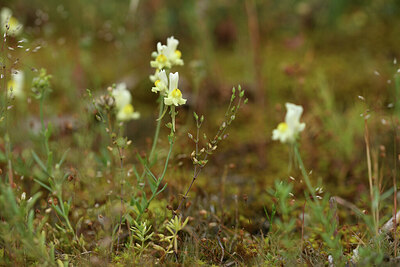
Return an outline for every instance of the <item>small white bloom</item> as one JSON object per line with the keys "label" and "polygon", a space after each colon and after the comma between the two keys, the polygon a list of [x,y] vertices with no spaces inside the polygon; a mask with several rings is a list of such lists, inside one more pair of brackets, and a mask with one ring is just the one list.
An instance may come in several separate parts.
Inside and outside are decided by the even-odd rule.
{"label": "small white bloom", "polygon": [[26,192],[23,192],[21,195],[21,200],[25,200],[26,198]]}
{"label": "small white bloom", "polygon": [[23,88],[24,86],[24,72],[22,71],[12,70],[11,77],[7,84],[8,92],[9,95],[13,95],[16,98],[23,98],[24,94]]}
{"label": "small white bloom", "polygon": [[139,112],[135,112],[133,106],[130,104],[128,104],[119,110],[118,111],[117,116],[117,120],[122,121],[127,121],[132,119],[136,119],[140,118],[140,114]]}
{"label": "small white bloom", "polygon": [[152,55],[152,56],[156,59],[150,62],[151,67],[159,69],[167,68],[171,68],[171,63],[166,56],[164,52],[167,47],[159,42],[157,44],[157,52],[153,52]]}
{"label": "small white bloom", "polygon": [[[12,16],[12,12],[10,8],[4,7],[3,9],[2,7],[0,14],[1,26],[1,30],[3,33],[6,32],[6,30],[8,35],[12,36],[16,36],[20,34],[22,32],[23,26],[16,18]],[[7,24],[9,28],[7,31]]]}
{"label": "small white bloom", "polygon": [[161,70],[157,75],[157,79],[154,84],[156,85],[153,87],[152,88],[152,92],[156,92],[155,93],[159,92],[164,95],[165,94],[168,92],[168,79],[165,70]]}
{"label": "small white bloom", "polygon": [[187,100],[182,98],[182,94],[180,90],[178,89],[179,73],[177,72],[175,73],[170,73],[169,76],[169,88],[168,95],[164,100],[165,105],[173,105],[177,106],[185,104]]}
{"label": "small white bloom", "polygon": [[283,143],[293,143],[296,139],[301,131],[303,131],[305,127],[305,123],[301,123],[300,120],[303,110],[302,106],[297,105],[289,103],[285,104],[287,111],[285,118],[285,122],[280,123],[277,128],[273,130],[273,134],[272,139],[275,140],[279,140]]}
{"label": "small white bloom", "polygon": [[179,41],[173,37],[169,37],[167,40],[167,45],[162,45],[159,41],[157,44],[157,51],[152,53],[152,57],[155,59],[150,62],[151,67],[156,68],[160,70],[166,68],[170,68],[175,65],[182,65],[184,64],[182,59],[181,58],[181,53],[177,48]]}
{"label": "small white bloom", "polygon": [[115,98],[116,104],[117,109],[119,110],[123,108],[127,105],[131,103],[131,95],[125,83],[120,83],[118,84],[117,84],[115,89],[113,89],[112,94],[113,97]]}
{"label": "small white bloom", "polygon": [[164,48],[164,53],[172,65],[182,65],[184,64],[182,59],[181,58],[181,53],[177,48],[179,41],[172,36],[167,39],[167,45],[165,49]]}
{"label": "small white bloom", "polygon": [[127,121],[133,119],[137,119],[140,117],[140,113],[134,111],[134,107],[131,103],[131,98],[132,100],[131,94],[129,90],[127,90],[127,87],[125,83],[120,83],[118,84],[117,84],[115,89],[114,90],[113,88],[112,95],[115,99],[116,109],[117,109],[117,113],[116,117],[118,121]]}

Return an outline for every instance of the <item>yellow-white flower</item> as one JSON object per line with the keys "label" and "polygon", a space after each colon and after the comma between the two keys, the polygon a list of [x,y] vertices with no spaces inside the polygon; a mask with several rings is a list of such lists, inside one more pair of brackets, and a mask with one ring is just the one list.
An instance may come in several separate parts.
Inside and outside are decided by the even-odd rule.
{"label": "yellow-white flower", "polygon": [[185,104],[187,100],[182,98],[182,94],[178,87],[179,76],[178,72],[174,73],[170,73],[169,76],[169,89],[167,97],[164,98],[164,101],[165,105],[173,105],[177,106]]}
{"label": "yellow-white flower", "polygon": [[165,49],[164,47],[164,53],[169,61],[171,62],[171,65],[182,65],[184,64],[182,59],[181,58],[181,53],[177,48],[179,41],[172,36],[167,39],[167,45]]}
{"label": "yellow-white flower", "polygon": [[[12,36],[16,36],[20,34],[22,32],[23,26],[16,18],[12,16],[12,12],[10,8],[4,7],[3,9],[2,7],[0,14],[1,26],[1,30],[3,33],[6,32],[6,30],[8,35]],[[7,25],[9,27],[7,32]]]}
{"label": "yellow-white flower", "polygon": [[140,118],[140,113],[134,111],[134,107],[129,103],[122,108],[118,110],[117,115],[117,120],[122,121],[127,121],[132,119],[136,119]]}
{"label": "yellow-white flower", "polygon": [[154,84],[156,86],[152,87],[152,92],[156,92],[155,93],[159,92],[164,95],[168,92],[168,79],[165,70],[161,70],[156,76],[157,76],[156,80]]}
{"label": "yellow-white flower", "polygon": [[115,89],[113,89],[112,94],[112,95],[115,99],[117,109],[119,110],[123,108],[127,105],[131,103],[131,94],[127,88],[126,84],[124,83],[121,83],[117,84]]}
{"label": "yellow-white flower", "polygon": [[167,45],[162,45],[159,41],[157,44],[157,51],[152,53],[152,57],[155,59],[150,62],[151,67],[156,68],[160,70],[166,68],[170,68],[175,65],[182,65],[184,64],[182,59],[181,58],[181,53],[177,48],[179,41],[173,37],[169,37],[167,40]]}
{"label": "yellow-white flower", "polygon": [[273,130],[273,134],[272,139],[275,140],[279,140],[283,143],[294,143],[300,132],[304,130],[306,124],[299,121],[303,111],[303,107],[301,106],[290,103],[286,103],[286,107],[287,111],[285,118],[285,122],[281,122],[276,129]]}
{"label": "yellow-white flower", "polygon": [[11,76],[11,77],[7,84],[8,92],[9,95],[11,95],[16,98],[23,98],[24,94],[23,90],[24,84],[24,73],[21,71],[13,70]]}
{"label": "yellow-white flower", "polygon": [[171,63],[168,59],[164,52],[166,48],[166,46],[161,44],[159,41],[157,44],[157,52],[153,52],[151,56],[155,58],[156,59],[150,62],[151,67],[159,69],[167,68],[171,68]]}
{"label": "yellow-white flower", "polygon": [[117,87],[112,91],[112,95],[115,99],[115,103],[117,111],[117,120],[122,121],[127,121],[133,119],[137,119],[140,117],[140,113],[134,111],[134,108],[131,103],[131,94],[129,90],[127,90],[127,87],[125,83],[121,83],[115,86]]}

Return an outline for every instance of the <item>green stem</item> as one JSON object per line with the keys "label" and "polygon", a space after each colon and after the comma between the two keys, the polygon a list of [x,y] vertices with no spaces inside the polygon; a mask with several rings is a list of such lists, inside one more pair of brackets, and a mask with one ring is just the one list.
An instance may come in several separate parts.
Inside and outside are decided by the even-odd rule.
{"label": "green stem", "polygon": [[[8,176],[10,186],[13,187],[13,177],[11,153],[11,142],[9,134],[9,117],[8,112],[9,112],[8,108],[9,100],[8,90],[6,81],[7,79],[7,69],[3,67],[3,87],[5,91],[4,115],[5,119],[5,147],[6,157],[8,164]],[[6,42],[3,42],[2,53],[4,50],[4,43]],[[4,59],[2,58],[2,60],[6,60]]]}
{"label": "green stem", "polygon": [[44,121],[43,109],[44,99],[44,92],[42,92],[42,96],[40,98],[40,107],[39,105],[40,111],[40,117],[42,132],[43,135],[45,130]]}
{"label": "green stem", "polygon": [[[158,189],[160,185],[163,180],[166,173],[170,157],[171,156],[174,143],[174,142],[173,138],[171,142],[170,141],[170,146],[168,154],[165,162],[163,171],[160,178],[158,179],[157,184],[157,190],[155,190],[155,191],[147,202],[146,206],[143,210],[143,211],[147,209],[152,200],[160,193],[158,190]],[[138,216],[136,220],[136,221],[140,221],[142,214],[143,216],[143,212],[141,212]]]}
{"label": "green stem", "polygon": [[69,214],[66,214],[64,207],[64,203],[61,195],[59,195],[58,198],[60,203],[60,207],[63,214],[64,219],[66,222],[68,227],[75,237],[77,238],[75,234],[75,232],[69,220],[68,215]]}
{"label": "green stem", "polygon": [[173,146],[174,144],[174,140],[172,139],[171,143],[170,141],[170,146],[168,154],[166,160],[164,167],[164,168],[160,181],[161,182],[164,177],[165,176],[168,165],[169,160],[172,153]]}
{"label": "green stem", "polygon": [[311,194],[314,200],[316,200],[316,196],[314,190],[312,186],[308,175],[303,163],[298,147],[298,145],[296,142],[293,146],[294,148],[295,156],[298,162],[302,175]]}
{"label": "green stem", "polygon": [[[161,119],[157,121],[157,123],[155,133],[152,146],[149,157],[149,162],[152,162],[153,160],[154,153],[158,142],[158,138],[160,130],[162,120]],[[158,118],[162,118],[161,117],[163,113],[164,105],[163,97],[160,93],[159,100],[159,114]]]}
{"label": "green stem", "polygon": [[49,150],[48,140],[46,136],[46,130],[44,122],[44,104],[45,96],[43,91],[41,96],[39,104],[40,120],[41,124],[41,128],[43,139],[44,144],[47,155],[49,158],[50,148]]}

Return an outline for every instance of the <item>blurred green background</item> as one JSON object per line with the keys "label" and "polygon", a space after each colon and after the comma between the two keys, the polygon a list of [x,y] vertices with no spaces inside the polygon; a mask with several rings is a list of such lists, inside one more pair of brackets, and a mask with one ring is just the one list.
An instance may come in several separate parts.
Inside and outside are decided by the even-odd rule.
{"label": "blurred green background", "polygon": [[[87,87],[100,95],[110,84],[125,81],[132,93],[134,107],[143,114],[140,120],[129,122],[127,133],[138,149],[146,148],[154,127],[156,116],[156,95],[150,91],[152,86],[148,76],[154,73],[149,64],[151,52],[155,50],[157,41],[164,42],[169,35],[177,38],[185,65],[176,69],[181,74],[180,87],[189,104],[179,114],[179,140],[175,160],[176,165],[190,168],[190,154],[193,148],[188,143],[185,131],[193,131],[192,110],[206,116],[206,131],[212,133],[218,127],[233,86],[240,84],[247,92],[249,102],[232,127],[229,138],[207,168],[199,185],[213,183],[223,172],[221,166],[230,166],[227,182],[232,188],[232,192],[256,197],[278,178],[286,179],[288,175],[289,150],[283,144],[271,141],[271,132],[284,117],[284,102],[291,102],[305,106],[303,120],[308,124],[300,139],[307,168],[313,171],[312,179],[321,181],[333,193],[354,199],[367,191],[365,148],[363,136],[364,119],[359,115],[368,109],[371,113],[371,130],[373,154],[379,156],[379,146],[384,145],[388,155],[394,152],[390,125],[382,123],[397,118],[396,112],[386,106],[397,101],[393,78],[398,68],[393,59],[399,56],[400,30],[400,3],[394,0],[356,1],[339,0],[331,1],[312,0],[308,1],[288,0],[281,1],[231,0],[212,1],[202,0],[179,0],[175,1],[149,0],[114,1],[106,0],[15,0],[0,2],[0,7],[9,7],[24,26],[23,38],[28,39],[28,46],[43,46],[37,53],[20,53],[21,61],[19,68],[27,71],[26,90],[28,94],[32,77],[31,68],[46,68],[53,77],[53,92],[46,108],[47,116],[72,119],[79,126],[79,115],[83,113]],[[37,107],[28,101],[24,105],[20,104],[14,111],[16,118],[14,127],[26,128],[23,117],[37,115]],[[82,148],[73,133],[59,133],[52,142],[60,146]],[[16,148],[30,146],[23,131],[13,137]],[[177,184],[176,192],[182,192],[185,186]],[[190,178],[183,175],[182,181],[187,184]],[[358,99],[361,94],[366,101]]]}

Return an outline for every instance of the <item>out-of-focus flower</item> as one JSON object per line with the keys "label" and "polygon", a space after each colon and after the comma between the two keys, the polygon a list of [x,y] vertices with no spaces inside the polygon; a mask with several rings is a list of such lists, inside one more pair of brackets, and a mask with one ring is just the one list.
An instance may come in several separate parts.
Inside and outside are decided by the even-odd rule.
{"label": "out-of-focus flower", "polygon": [[117,120],[122,121],[127,121],[132,119],[136,119],[140,118],[140,113],[134,111],[134,106],[133,108],[132,104],[127,104],[117,112]]}
{"label": "out-of-focus flower", "polygon": [[117,120],[122,121],[127,121],[133,119],[137,119],[140,117],[140,113],[134,111],[134,107],[131,103],[131,98],[132,100],[131,94],[129,90],[127,90],[127,87],[125,83],[121,83],[115,86],[117,87],[112,91],[112,95],[115,99],[115,104],[117,111],[117,117],[116,115]]}
{"label": "out-of-focus flower", "polygon": [[187,100],[182,98],[182,94],[180,90],[178,89],[179,73],[177,72],[175,73],[170,73],[169,76],[169,88],[168,95],[164,100],[165,105],[173,105],[177,106],[185,104]]}
{"label": "out-of-focus flower", "polygon": [[14,96],[12,97],[18,98],[20,99],[24,97],[24,93],[23,89],[24,85],[24,75],[23,71],[12,70],[11,77],[7,84],[8,92],[8,94]]}
{"label": "out-of-focus flower", "polygon": [[301,106],[290,103],[286,103],[286,107],[287,111],[285,118],[285,122],[281,122],[276,129],[273,130],[273,134],[272,139],[274,140],[278,140],[283,143],[294,143],[296,140],[300,132],[304,130],[306,124],[299,121],[303,111],[303,107]]}
{"label": "out-of-focus flower", "polygon": [[181,58],[181,53],[177,48],[179,41],[173,37],[169,37],[167,40],[167,45],[164,45],[159,42],[157,44],[157,51],[156,51],[152,53],[152,57],[155,59],[150,62],[151,67],[156,68],[160,70],[166,68],[170,68],[175,65],[182,65],[184,64],[182,59]]}
{"label": "out-of-focus flower", "polygon": [[[20,34],[22,32],[23,26],[16,18],[12,16],[12,10],[6,7],[2,7],[0,14],[1,26],[1,30],[3,33],[7,31],[7,34],[11,36],[16,36]],[[7,29],[8,26],[8,31]]]}
{"label": "out-of-focus flower", "polygon": [[112,90],[112,95],[115,99],[116,106],[118,110],[122,109],[123,108],[127,105],[131,103],[131,94],[127,88],[126,84],[124,83],[120,83],[116,85],[115,89]]}
{"label": "out-of-focus flower", "polygon": [[155,93],[159,92],[164,95],[168,92],[168,79],[165,70],[161,70],[157,75],[157,79],[154,84],[156,85],[153,87],[152,88],[152,92],[156,92]]}

